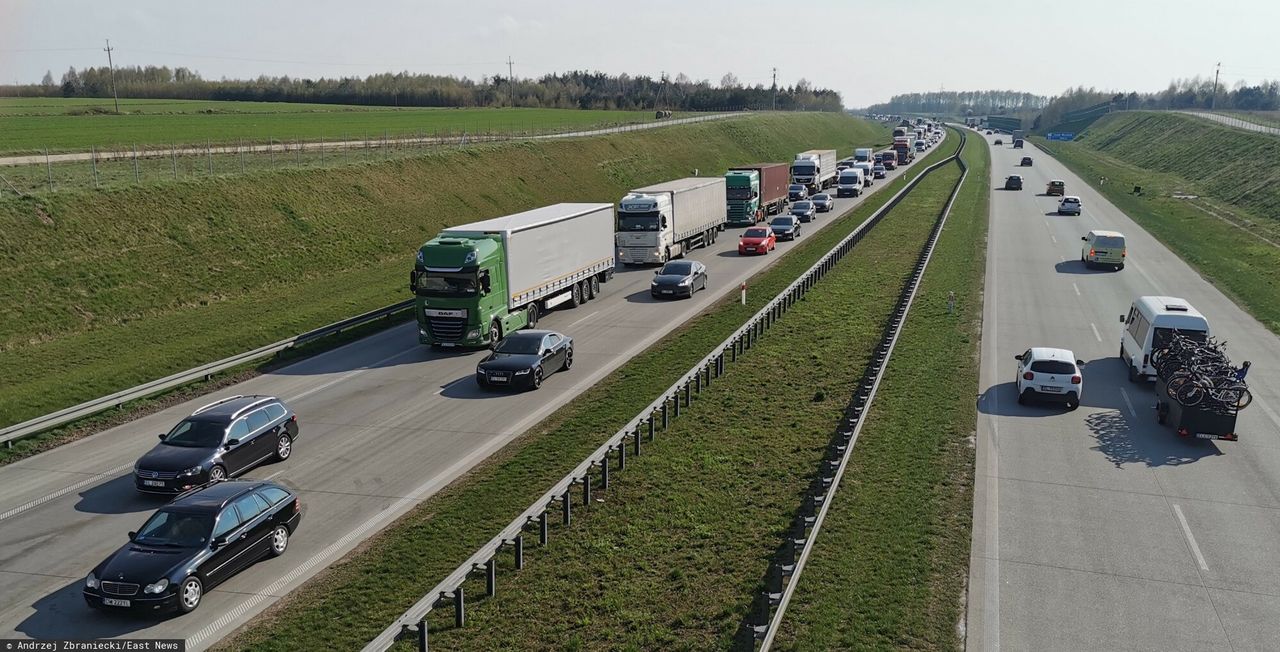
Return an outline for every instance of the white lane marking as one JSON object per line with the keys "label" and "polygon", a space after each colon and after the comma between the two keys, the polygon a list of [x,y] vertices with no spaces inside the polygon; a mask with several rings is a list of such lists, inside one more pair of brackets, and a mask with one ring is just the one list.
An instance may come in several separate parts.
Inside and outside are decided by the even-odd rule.
{"label": "white lane marking", "polygon": [[435,392],[435,395],[439,396],[445,391],[455,385],[470,379],[471,378],[460,378],[445,385]]}
{"label": "white lane marking", "polygon": [[127,463],[90,477],[67,487],[60,489],[20,506],[11,509],[0,515],[0,522],[50,501],[82,488],[116,475],[132,468],[133,463]]}
{"label": "white lane marking", "polygon": [[315,387],[306,390],[287,399],[288,402],[295,402],[300,400],[305,397],[333,386],[351,378],[369,371],[404,355],[411,353],[415,353],[419,350],[417,347],[404,350],[356,370],[349,372]]}
{"label": "white lane marking", "polygon": [[1098,342],[1102,342],[1103,340],[1095,324],[1091,321],[1090,326],[1093,333]]}
{"label": "white lane marking", "polygon": [[[1000,650],[1000,581],[999,526],[999,443],[998,422],[1000,413],[998,395],[994,391],[991,395],[991,412],[990,417],[991,431],[987,454],[985,529],[984,593],[983,608],[983,639],[989,650]],[[991,338],[991,358],[989,363],[993,376],[998,366],[998,349],[997,327],[998,301],[997,294],[998,282],[996,240],[993,236],[990,241],[990,274],[987,279],[990,286],[991,322],[989,326]],[[988,328],[984,320],[983,329]]]}
{"label": "white lane marking", "polygon": [[1072,285],[1074,290],[1077,295],[1077,296],[1081,296],[1081,293],[1077,285],[1073,281]]}
{"label": "white lane marking", "polygon": [[566,330],[570,329],[587,320],[598,315],[600,311],[596,311],[583,317],[569,324]]}
{"label": "white lane marking", "polygon": [[1135,418],[1137,417],[1136,411],[1126,391],[1123,387],[1119,387],[1123,399],[1126,405],[1131,416]]}
{"label": "white lane marking", "polygon": [[1209,570],[1205,559],[1190,529],[1187,521],[1179,505],[1173,504],[1172,506],[1193,554],[1202,570],[1207,571]]}
{"label": "white lane marking", "polygon": [[1050,237],[1051,237],[1051,241],[1056,244],[1057,242],[1056,237],[1051,234]]}

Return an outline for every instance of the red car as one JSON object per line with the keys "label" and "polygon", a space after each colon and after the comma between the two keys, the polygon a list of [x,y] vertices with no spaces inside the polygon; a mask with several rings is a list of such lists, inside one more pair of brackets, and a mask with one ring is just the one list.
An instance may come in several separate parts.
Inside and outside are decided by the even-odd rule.
{"label": "red car", "polygon": [[738,249],[739,255],[756,254],[763,255],[776,248],[778,242],[771,228],[763,227],[753,227],[746,230],[740,238]]}

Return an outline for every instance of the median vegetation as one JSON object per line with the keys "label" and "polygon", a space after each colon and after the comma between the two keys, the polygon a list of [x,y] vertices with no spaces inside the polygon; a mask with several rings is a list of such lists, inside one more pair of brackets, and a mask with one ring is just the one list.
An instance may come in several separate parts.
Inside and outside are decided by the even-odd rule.
{"label": "median vegetation", "polygon": [[[1274,332],[1280,333],[1280,214],[1275,210],[1280,201],[1280,138],[1221,125],[1190,116],[1169,113],[1125,112],[1102,117],[1073,142],[1036,141],[1225,293]],[[1134,194],[1134,186],[1141,186],[1141,194]]]}
{"label": "median vegetation", "polygon": [[561,201],[615,201],[631,188],[699,171],[711,175],[742,161],[789,160],[795,152],[814,147],[850,148],[889,140],[884,127],[838,114],[764,115],[760,116],[574,141],[501,144],[440,151],[410,159],[309,170],[286,170],[102,192],[64,192],[37,199],[0,199],[0,352],[0,425],[7,425],[261,345],[403,299],[414,250],[443,227]]}
{"label": "median vegetation", "polygon": [[[969,146],[963,155],[971,170],[941,235],[837,492],[799,582],[775,643],[778,650],[841,650],[872,649],[955,650],[964,647],[957,625],[962,617],[970,542],[977,384],[988,208],[989,149]],[[956,312],[947,311],[948,292],[956,293]]]}
{"label": "median vegetation", "polygon": [[[371,639],[547,489],[674,382],[681,375],[865,219],[906,182],[900,177],[849,214],[820,231],[804,237],[790,252],[748,282],[752,289],[744,307],[731,295],[638,356],[471,471],[467,476],[431,497],[342,562],[335,565],[280,602],[244,630],[220,644],[222,649],[285,650],[304,649],[357,649]],[[542,564],[541,552],[531,546],[525,552],[529,564]],[[921,169],[945,154],[935,150],[916,169]],[[631,482],[625,475],[618,475],[618,483]],[[553,531],[553,541],[561,541],[560,534]]]}

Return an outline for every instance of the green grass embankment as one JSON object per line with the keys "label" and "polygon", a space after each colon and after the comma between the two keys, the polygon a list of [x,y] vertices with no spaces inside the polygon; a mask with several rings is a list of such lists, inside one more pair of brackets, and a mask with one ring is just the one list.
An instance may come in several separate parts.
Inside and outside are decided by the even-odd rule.
{"label": "green grass embankment", "polygon": [[239,352],[406,298],[406,274],[417,246],[444,227],[562,201],[615,201],[628,189],[692,173],[718,174],[729,165],[758,160],[789,160],[795,152],[815,147],[849,148],[887,140],[885,128],[836,114],[765,116],[572,141],[503,144],[440,152],[400,161],[317,170],[293,170],[104,192],[68,192],[37,199],[0,199],[0,388],[0,425],[6,425]]}
{"label": "green grass embankment", "polygon": [[[974,452],[970,439],[975,429],[978,365],[989,192],[987,183],[990,161],[987,147],[967,147],[964,157],[971,170],[936,247],[844,475],[795,592],[775,645],[778,650],[863,650],[905,648],[915,650],[956,650],[963,646],[955,627],[962,615],[970,541]],[[947,313],[947,292],[956,292],[956,314]]]}
{"label": "green grass embankment", "polygon": [[[1280,138],[1238,129],[1189,116],[1168,113],[1126,112],[1102,117],[1073,142],[1035,140],[1135,221],[1272,330],[1280,334],[1280,211]],[[1142,195],[1132,195],[1133,186],[1142,186]],[[1100,187],[1097,180],[1105,175],[1109,181]]]}
{"label": "green grass embankment", "polygon": [[[223,650],[359,649],[517,515],[678,379],[693,361],[701,359],[893,195],[907,180],[900,176],[857,208],[821,231],[804,236],[788,254],[748,281],[752,290],[744,307],[731,295],[639,355],[451,485],[426,500],[341,563],[335,565],[280,602],[240,632],[218,645]],[[954,146],[950,142],[930,154],[908,177],[947,154]],[[526,564],[548,563],[535,545],[526,545]],[[553,525],[553,548],[582,534],[568,531],[568,539]],[[506,592],[510,578],[509,557],[503,561],[501,585]],[[618,487],[629,481],[630,470],[617,476]],[[758,579],[763,566],[750,569]]]}

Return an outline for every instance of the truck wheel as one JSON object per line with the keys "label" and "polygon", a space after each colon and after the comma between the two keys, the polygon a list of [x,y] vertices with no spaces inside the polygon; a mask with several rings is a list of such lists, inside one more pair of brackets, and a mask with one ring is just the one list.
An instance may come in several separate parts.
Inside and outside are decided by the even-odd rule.
{"label": "truck wheel", "polygon": [[539,310],[536,302],[528,305],[526,309],[526,316],[527,328],[532,329],[536,328],[539,316]]}
{"label": "truck wheel", "polygon": [[579,306],[583,303],[582,289],[580,283],[575,283],[572,288],[570,301],[571,307],[575,308]]}
{"label": "truck wheel", "polygon": [[1130,383],[1137,383],[1139,380],[1139,375],[1133,365],[1129,363],[1128,368],[1128,379]]}
{"label": "truck wheel", "polygon": [[1158,402],[1156,408],[1156,417],[1158,424],[1164,425],[1167,421],[1167,408],[1165,402]]}
{"label": "truck wheel", "polygon": [[600,295],[600,279],[598,275],[593,275],[590,280],[590,289],[592,299]]}
{"label": "truck wheel", "polygon": [[502,335],[500,323],[495,319],[491,324],[489,331],[489,348],[495,348],[501,339],[501,335]]}
{"label": "truck wheel", "polygon": [[584,298],[588,301],[593,300],[597,297],[596,296],[595,288],[592,283],[592,279],[587,279],[582,281]]}

